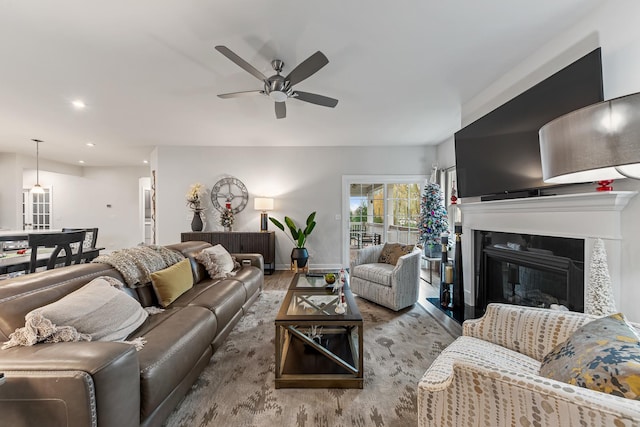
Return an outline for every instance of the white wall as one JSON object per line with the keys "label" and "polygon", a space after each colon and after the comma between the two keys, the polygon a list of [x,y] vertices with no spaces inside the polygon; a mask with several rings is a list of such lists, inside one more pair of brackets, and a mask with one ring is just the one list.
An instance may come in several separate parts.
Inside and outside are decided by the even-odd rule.
{"label": "white wall", "polygon": [[22,229],[22,224],[20,214],[21,210],[22,192],[22,168],[18,167],[17,154],[11,153],[0,153],[0,171],[2,171],[2,179],[0,179],[0,229]]}
{"label": "white wall", "polygon": [[440,169],[445,169],[455,165],[455,140],[453,136],[440,143],[436,148],[437,158],[438,164]]}
{"label": "white wall", "polygon": [[[526,60],[463,106],[461,124],[465,126],[525,90],[597,47],[602,47],[604,90],[605,100],[640,91],[640,33],[637,29],[637,18],[640,14],[640,2],[633,0],[618,0],[614,2],[608,2],[577,25],[569,29],[565,33],[537,51]],[[621,300],[617,302],[618,308],[626,314],[631,320],[640,321],[640,307],[635,302],[640,300],[640,288],[637,284],[640,279],[640,220],[640,196],[636,196],[622,212],[622,223],[623,237],[621,254]],[[446,165],[453,148],[453,140],[447,140],[438,147],[438,159],[441,166]],[[626,179],[614,183],[614,189],[640,191],[640,182]],[[592,191],[592,187],[580,186],[570,188],[575,191]]]}
{"label": "white wall", "polygon": [[[155,152],[158,158],[152,161],[152,168],[157,170],[157,189],[158,244],[174,243],[180,240],[180,232],[189,231],[192,215],[185,205],[185,193],[195,181],[204,184],[209,192],[217,180],[224,175],[233,175],[246,185],[250,195],[249,205],[236,217],[235,231],[259,231],[259,213],[253,209],[253,198],[266,196],[275,198],[275,210],[269,214],[280,220],[286,215],[291,217],[297,222],[303,222],[311,211],[316,211],[318,225],[309,238],[307,246],[314,266],[341,266],[341,222],[335,217],[342,214],[341,189],[342,175],[413,175],[428,174],[435,157],[435,147],[417,147],[221,147],[158,147]],[[276,262],[278,266],[288,265],[292,243],[270,223],[270,230],[276,230]],[[217,221],[218,217],[208,200],[206,213],[205,230],[222,230]]]}
{"label": "white wall", "polygon": [[[52,187],[53,213],[53,228],[72,227],[70,228],[99,227],[98,246],[111,250],[138,245],[141,241],[142,231],[139,208],[139,178],[150,175],[147,167],[93,167],[83,168],[81,176],[40,170],[40,184]],[[35,180],[35,170],[24,171],[24,185],[29,188]]]}

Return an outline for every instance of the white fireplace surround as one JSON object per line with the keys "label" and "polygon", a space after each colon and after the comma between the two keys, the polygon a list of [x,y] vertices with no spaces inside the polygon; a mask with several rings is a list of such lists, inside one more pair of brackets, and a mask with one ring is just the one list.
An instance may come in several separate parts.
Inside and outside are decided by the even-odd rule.
{"label": "white fireplace surround", "polygon": [[480,202],[461,203],[463,228],[462,245],[465,303],[471,305],[475,303],[475,285],[474,258],[472,241],[475,230],[515,233],[585,239],[585,299],[587,294],[586,287],[588,283],[591,254],[595,240],[599,238],[603,239],[607,253],[608,265],[615,300],[620,302],[620,285],[621,267],[620,263],[621,247],[621,212],[627,204],[637,193],[633,191],[614,191],[610,192],[597,192]]}

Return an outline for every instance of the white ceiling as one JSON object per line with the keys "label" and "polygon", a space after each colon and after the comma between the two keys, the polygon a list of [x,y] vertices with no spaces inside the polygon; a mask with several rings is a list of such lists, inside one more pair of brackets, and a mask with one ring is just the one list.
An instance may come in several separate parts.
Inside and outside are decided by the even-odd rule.
{"label": "white ceiling", "polygon": [[[299,146],[422,145],[439,143],[459,129],[461,106],[529,55],[601,5],[606,0],[398,0],[394,1],[324,0],[221,1],[217,0],[30,0],[4,0],[0,5],[0,151],[34,155],[36,146],[30,139],[41,138],[40,157],[74,164],[83,159],[87,165],[139,165],[156,145],[238,146]],[[269,62],[277,57],[285,62],[284,75],[318,49],[328,57],[329,64],[294,88],[340,99],[335,110],[295,100],[287,100],[287,119],[275,119],[273,102],[264,96],[220,100],[218,93],[261,89],[261,83],[214,49],[217,44],[226,46],[268,76],[274,74]],[[80,98],[88,105],[82,112],[72,109],[70,102]],[[84,145],[90,141],[97,145],[93,149]]]}

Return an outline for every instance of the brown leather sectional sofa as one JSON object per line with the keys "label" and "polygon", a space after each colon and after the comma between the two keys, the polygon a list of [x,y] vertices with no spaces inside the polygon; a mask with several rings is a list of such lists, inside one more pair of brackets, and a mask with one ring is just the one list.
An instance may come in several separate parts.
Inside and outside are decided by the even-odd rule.
{"label": "brown leather sectional sofa", "polygon": [[[181,400],[234,326],[260,294],[263,286],[263,257],[258,254],[233,254],[243,266],[233,278],[211,280],[203,267],[194,261],[193,255],[210,245],[204,242],[186,242],[168,246],[190,258],[196,284],[161,313],[152,315],[128,339],[144,337],[147,342],[139,352],[131,345],[118,342],[81,342],[46,344],[0,350],[0,371],[6,375],[6,382],[0,386],[0,424],[10,426],[93,426],[106,427],[159,426]],[[4,343],[15,329],[24,326],[26,312],[55,301],[101,275],[122,279],[118,271],[106,264],[93,263],[76,265],[18,277],[0,282],[0,341]],[[148,286],[129,291],[145,306],[157,305],[152,288]]]}

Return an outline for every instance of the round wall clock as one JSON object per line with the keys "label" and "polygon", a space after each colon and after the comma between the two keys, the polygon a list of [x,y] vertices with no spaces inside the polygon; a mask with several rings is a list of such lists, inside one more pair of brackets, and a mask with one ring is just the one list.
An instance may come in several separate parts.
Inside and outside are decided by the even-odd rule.
{"label": "round wall clock", "polygon": [[233,177],[225,177],[215,183],[211,191],[211,198],[213,206],[219,211],[222,212],[229,207],[235,215],[240,212],[247,206],[249,196],[245,185],[239,180]]}

